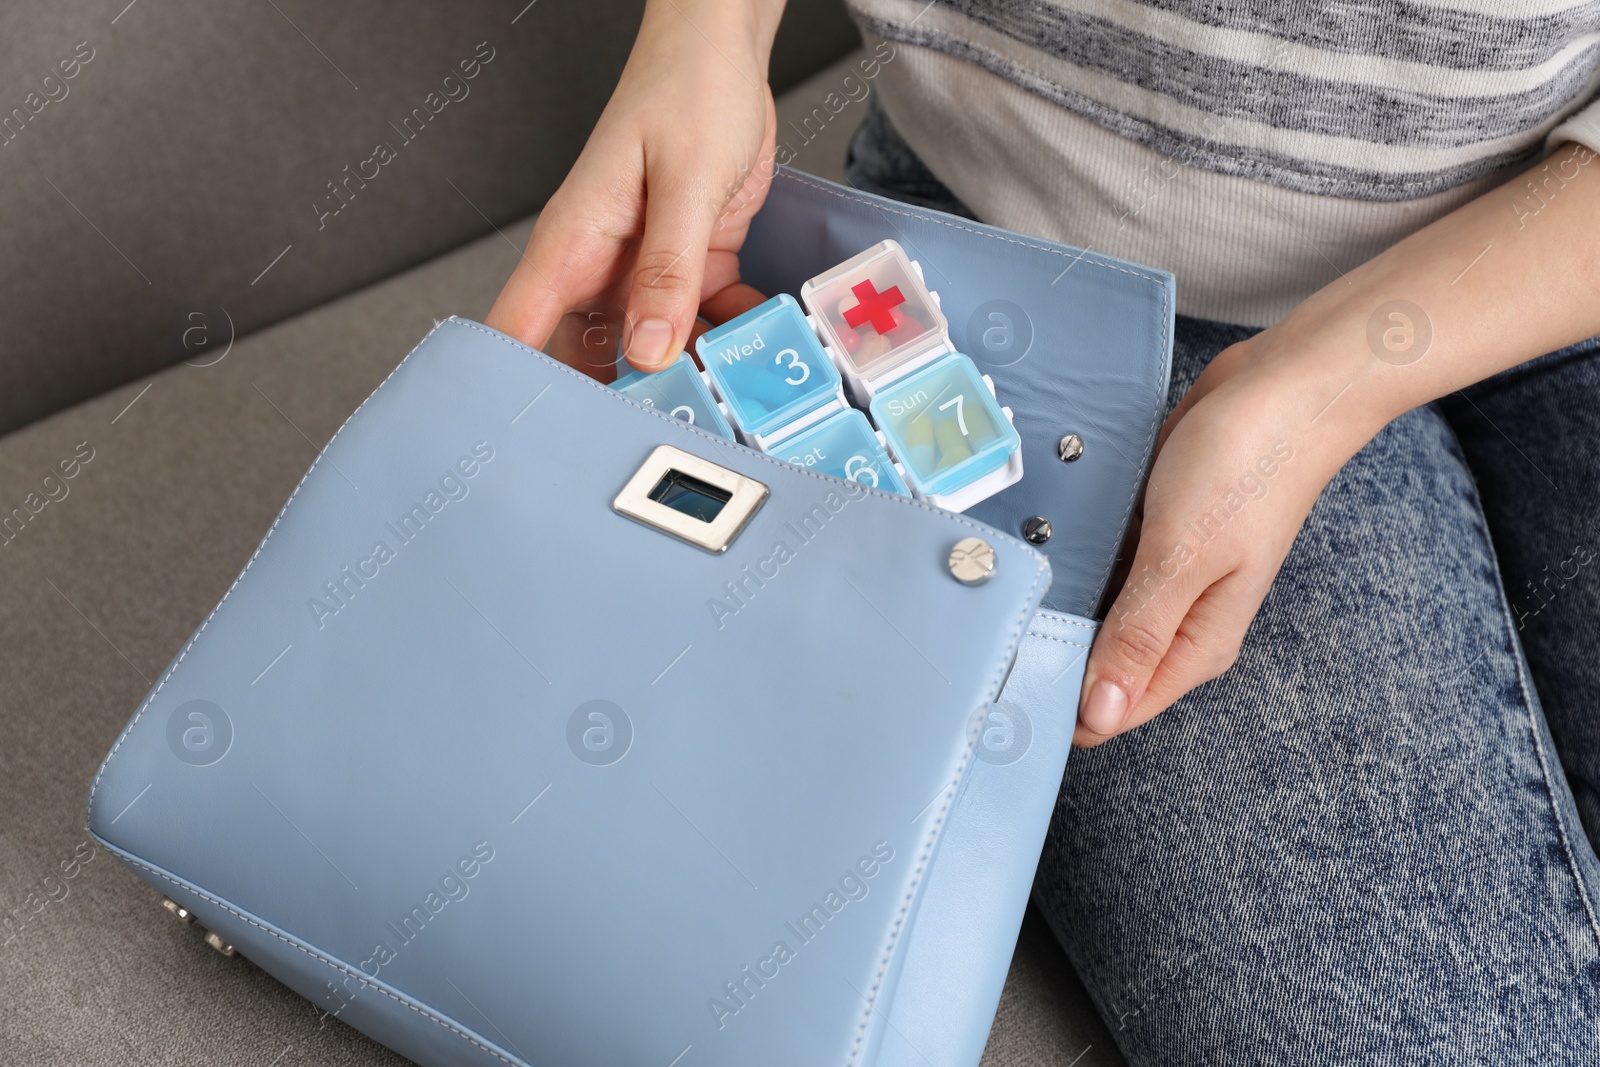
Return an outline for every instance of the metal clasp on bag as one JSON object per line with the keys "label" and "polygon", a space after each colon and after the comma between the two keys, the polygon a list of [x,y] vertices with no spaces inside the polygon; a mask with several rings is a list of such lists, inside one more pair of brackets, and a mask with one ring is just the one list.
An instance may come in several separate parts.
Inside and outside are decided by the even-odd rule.
{"label": "metal clasp on bag", "polygon": [[654,449],[616,497],[612,507],[621,514],[712,553],[724,553],[769,495],[767,485],[672,446],[662,445]]}

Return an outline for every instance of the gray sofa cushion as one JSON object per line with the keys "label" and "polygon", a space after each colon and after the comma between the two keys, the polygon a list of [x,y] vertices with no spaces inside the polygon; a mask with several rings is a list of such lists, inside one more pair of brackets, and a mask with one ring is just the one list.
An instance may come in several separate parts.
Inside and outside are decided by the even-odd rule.
{"label": "gray sofa cushion", "polygon": [[[302,0],[241,4],[154,0],[7,0],[0,28],[0,248],[0,433],[187,357],[233,330],[242,335],[447,251],[538,209],[574,160],[616,80],[637,26],[641,0],[521,3],[504,0],[408,1],[331,5]],[[859,41],[838,0],[794,0],[786,16],[771,75],[779,92]]]}

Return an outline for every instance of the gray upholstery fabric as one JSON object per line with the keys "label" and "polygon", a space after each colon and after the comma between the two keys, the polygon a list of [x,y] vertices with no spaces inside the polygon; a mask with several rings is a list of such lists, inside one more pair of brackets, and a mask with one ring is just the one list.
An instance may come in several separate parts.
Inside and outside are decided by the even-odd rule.
{"label": "gray upholstery fabric", "polygon": [[[0,16],[0,265],[0,433],[194,354],[232,326],[240,336],[449,250],[540,207],[574,160],[617,78],[637,26],[640,0],[471,0],[325,4],[302,0],[231,4],[157,0],[7,0]],[[859,41],[837,0],[793,0],[772,72],[779,91]],[[476,62],[479,43],[492,60],[461,81],[461,62]],[[369,163],[380,141],[391,146],[393,159]],[[348,205],[325,219],[313,205],[339,206]]]}
{"label": "gray upholstery fabric", "polygon": [[[436,319],[454,313],[482,318],[515,262],[532,220],[521,221],[424,265],[240,339],[221,357],[221,344],[183,363],[53,415],[0,439],[0,513],[39,507],[0,548],[0,906],[0,1065],[101,1064],[267,1067],[403,1064],[401,1060],[288,991],[244,960],[225,960],[158,907],[158,895],[86,841],[82,803],[95,767],[149,686],[227,588],[322,444]],[[1112,1042],[1043,923],[1030,915],[984,1062],[985,1067],[1120,1064]],[[849,115],[806,149],[802,164],[833,178],[855,117]],[[842,67],[822,72],[783,98],[782,116],[803,116],[843,73]],[[106,338],[105,362],[125,369],[135,365],[113,338]],[[62,480],[59,465],[91,452],[72,477]],[[57,471],[48,496],[42,479]]]}
{"label": "gray upholstery fabric", "polygon": [[1074,973],[1042,916],[1030,906],[1022,927],[1001,1002],[981,1067],[1125,1067],[1125,1061],[1115,1046],[1113,1035],[1096,1013],[1086,991]]}

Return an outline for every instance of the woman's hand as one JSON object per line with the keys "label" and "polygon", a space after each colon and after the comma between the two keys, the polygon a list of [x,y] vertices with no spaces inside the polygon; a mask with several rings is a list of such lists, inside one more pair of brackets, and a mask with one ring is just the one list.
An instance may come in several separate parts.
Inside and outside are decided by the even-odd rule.
{"label": "woman's hand", "polygon": [[1225,350],[1216,357],[1165,422],[1145,494],[1135,553],[1124,585],[1096,639],[1087,670],[1075,744],[1087,748],[1151,719],[1190,689],[1218,676],[1234,662],[1246,631],[1319,492],[1357,446],[1335,447],[1327,436],[1305,432],[1316,411],[1305,407],[1322,374],[1305,374],[1306,362],[1281,349],[1270,331]]}
{"label": "woman's hand", "polygon": [[1567,143],[1532,170],[1439,219],[1313,295],[1279,323],[1218,355],[1169,417],[1158,441],[1131,570],[1089,654],[1075,743],[1088,747],[1149,720],[1193,687],[1218,676],[1233,663],[1247,629],[1318,494],[1344,463],[1387,423],[1406,411],[1503,370],[1600,332],[1600,168],[1592,167],[1597,152]]}
{"label": "woman's hand", "polygon": [[639,370],[660,370],[687,345],[701,304],[715,318],[729,318],[760,302],[760,296],[740,285],[737,252],[771,182],[776,117],[767,79],[767,61],[782,4],[771,0],[652,0],[620,82],[571,173],[540,215],[524,255],[489,314],[486,323],[534,347],[545,348],[567,311],[585,309],[599,331],[579,325],[585,341],[556,354],[598,377],[608,377],[615,344],[606,331],[615,324],[603,308],[622,308],[622,340],[628,361]]}

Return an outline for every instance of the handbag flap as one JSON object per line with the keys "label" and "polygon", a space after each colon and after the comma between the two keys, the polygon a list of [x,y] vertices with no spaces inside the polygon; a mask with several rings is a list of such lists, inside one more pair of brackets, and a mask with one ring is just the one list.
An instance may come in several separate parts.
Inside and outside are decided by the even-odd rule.
{"label": "handbag flap", "polygon": [[[797,292],[804,280],[879,240],[894,239],[921,265],[928,285],[939,297],[953,343],[993,379],[1000,401],[1013,409],[1026,473],[1020,482],[972,507],[967,514],[1008,532],[1018,532],[1035,515],[1050,520],[1054,533],[1043,547],[1055,574],[1043,606],[1061,612],[1090,617],[1102,599],[1151,459],[1165,407],[1170,375],[1175,309],[1175,279],[1165,271],[876,196],[779,166],[764,207],[755,217],[739,258],[744,280],[763,292]],[[1063,463],[1059,443],[1070,434],[1080,441],[1076,459]]]}
{"label": "handbag flap", "polygon": [[[507,1062],[535,1064],[710,1063],[867,1063],[882,1034],[905,930],[984,709],[995,697],[1049,580],[1049,565],[1026,545],[970,519],[780,463],[639,405],[479,324],[450,318],[435,329],[329,442],[226,597],[174,661],[114,746],[90,790],[90,829],[170,895],[175,884],[241,921],[348,975],[324,1006],[376,997],[401,1001],[458,1039]],[[724,554],[709,553],[617,513],[612,501],[654,448],[667,443],[765,485],[768,496]],[[962,585],[947,565],[952,545],[974,535],[996,554],[990,581]],[[255,958],[296,987],[273,951]],[[428,1063],[456,1060],[407,1048]]]}

